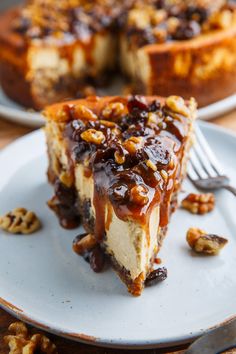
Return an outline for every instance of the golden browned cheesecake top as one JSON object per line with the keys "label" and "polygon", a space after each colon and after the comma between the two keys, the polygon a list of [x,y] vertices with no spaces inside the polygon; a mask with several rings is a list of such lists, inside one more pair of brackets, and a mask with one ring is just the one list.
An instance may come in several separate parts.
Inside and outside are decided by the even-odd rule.
{"label": "golden browned cheesecake top", "polygon": [[129,38],[131,44],[142,46],[147,44],[160,43],[175,40],[185,40],[193,38],[199,35],[213,30],[229,28],[232,24],[236,24],[236,8],[234,0],[186,0],[182,1],[178,0],[130,0],[123,2],[119,0],[62,0],[58,1],[52,0],[29,0],[23,8],[20,17],[14,22],[15,30],[30,39],[39,39],[52,38],[69,40],[71,36],[86,40],[92,33],[105,30],[106,29],[118,31],[122,30]]}
{"label": "golden browned cheesecake top", "polygon": [[161,218],[160,225],[166,226],[168,221],[170,202],[173,193],[177,190],[182,177],[181,165],[192,122],[195,117],[196,104],[193,99],[186,103],[181,97],[171,96],[167,98],[131,96],[130,98],[123,97],[91,98],[53,105],[45,110],[46,119],[60,125],[65,140],[72,166],[83,164],[86,176],[93,176],[94,184],[94,202],[96,213],[97,237],[101,239],[105,220],[104,214],[107,203],[111,203],[118,217],[123,220],[135,219],[146,225],[151,212],[155,206],[160,205]]}
{"label": "golden browned cheesecake top", "polygon": [[203,34],[218,30],[227,29],[236,24],[236,2],[228,0],[186,0],[182,1],[178,0],[150,0],[147,4],[142,1],[137,1],[128,13],[126,22],[124,27],[125,29],[124,34],[129,37],[130,44],[140,47],[148,44],[163,43],[173,41],[189,40]]}
{"label": "golden browned cheesecake top", "polygon": [[21,14],[15,24],[15,30],[29,38],[34,39],[50,37],[62,38],[65,34],[74,36],[85,40],[91,33],[101,31],[107,28],[111,29],[119,17],[126,7],[126,5],[121,5],[120,0],[62,0],[58,1],[52,0],[29,0],[21,10]]}

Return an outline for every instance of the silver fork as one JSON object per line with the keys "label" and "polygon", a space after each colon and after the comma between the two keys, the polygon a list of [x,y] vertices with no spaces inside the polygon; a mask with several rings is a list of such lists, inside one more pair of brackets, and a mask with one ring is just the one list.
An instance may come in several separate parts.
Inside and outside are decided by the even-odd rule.
{"label": "silver fork", "polygon": [[199,127],[197,125],[195,130],[196,138],[196,142],[193,147],[190,154],[190,162],[188,168],[188,176],[191,181],[198,189],[207,190],[215,190],[223,188],[228,190],[236,196],[236,189],[230,185],[230,179],[225,174],[211,149],[206,140]]}

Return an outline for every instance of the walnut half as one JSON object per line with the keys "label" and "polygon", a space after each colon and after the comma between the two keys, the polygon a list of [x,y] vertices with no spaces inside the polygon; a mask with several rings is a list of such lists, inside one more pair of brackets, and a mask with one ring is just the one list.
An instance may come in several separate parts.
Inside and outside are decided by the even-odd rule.
{"label": "walnut half", "polygon": [[211,255],[217,255],[220,251],[228,242],[228,240],[222,237],[212,234],[208,234],[204,231],[200,229],[196,228],[190,228],[187,233],[186,238],[189,245],[195,252],[200,253]]}
{"label": "walnut half", "polygon": [[25,324],[21,322],[15,322],[10,325],[8,329],[12,334],[4,337],[4,342],[8,345],[10,350],[8,354],[29,354],[38,353],[53,354],[57,354],[57,351],[56,347],[47,337],[42,334],[38,334],[30,335],[27,328]]}
{"label": "walnut half", "polygon": [[181,204],[182,208],[183,208],[189,211],[194,214],[204,214],[209,212],[213,210],[215,205],[215,199],[214,194],[210,193],[202,194],[198,194],[190,193],[182,202]]}
{"label": "walnut half", "polygon": [[10,233],[17,234],[17,233],[22,234],[30,234],[38,230],[41,226],[40,222],[35,213],[24,208],[17,208],[10,212],[9,212],[4,216],[0,217],[0,228]]}

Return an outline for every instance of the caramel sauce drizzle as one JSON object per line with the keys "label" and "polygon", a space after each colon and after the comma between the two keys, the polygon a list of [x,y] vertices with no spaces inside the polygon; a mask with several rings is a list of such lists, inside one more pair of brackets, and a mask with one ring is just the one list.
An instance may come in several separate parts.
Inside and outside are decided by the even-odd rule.
{"label": "caramel sauce drizzle", "polygon": [[[72,158],[74,166],[78,163],[86,162],[84,175],[93,176],[94,186],[94,192],[93,203],[95,211],[95,236],[100,243],[103,239],[109,227],[113,208],[118,218],[125,221],[130,220],[137,220],[146,231],[149,239],[149,225],[151,213],[156,206],[160,205],[160,226],[165,227],[168,223],[170,212],[171,198],[177,189],[181,178],[181,163],[184,153],[184,148],[190,122],[190,118],[170,111],[166,106],[155,100],[149,104],[141,97],[134,96],[128,102],[123,114],[117,116],[111,115],[109,119],[104,117],[103,112],[96,112],[97,120],[90,120],[75,116],[75,105],[70,105],[70,118],[63,133],[67,143],[68,153]],[[88,141],[89,134],[84,135],[83,132],[91,132],[99,132]],[[125,154],[123,159],[116,161],[116,152]],[[105,138],[98,143],[93,139],[101,137]],[[156,119],[155,123],[150,123],[150,116]],[[135,144],[127,145],[132,140],[137,143],[135,148]],[[113,123],[108,125],[105,121]],[[147,165],[147,160],[152,161]],[[116,129],[114,134],[114,124]],[[141,141],[139,146],[137,141]]]}

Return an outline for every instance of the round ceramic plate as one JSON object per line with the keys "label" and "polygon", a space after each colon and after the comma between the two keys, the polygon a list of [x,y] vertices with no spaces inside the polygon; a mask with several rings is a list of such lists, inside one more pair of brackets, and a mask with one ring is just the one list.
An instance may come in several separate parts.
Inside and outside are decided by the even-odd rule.
{"label": "round ceramic plate", "polygon": [[[227,191],[218,192],[215,211],[204,216],[192,215],[180,209],[173,215],[167,236],[160,254],[162,265],[168,267],[168,279],[154,287],[146,288],[141,296],[137,298],[131,296],[111,268],[99,274],[95,274],[84,260],[72,251],[72,239],[83,230],[66,231],[60,227],[54,214],[48,209],[46,202],[53,193],[46,179],[47,158],[43,131],[38,131],[16,141],[0,153],[0,215],[16,207],[25,207],[36,212],[42,222],[43,228],[34,234],[26,236],[9,234],[0,231],[0,303],[2,307],[21,319],[43,329],[76,340],[98,345],[127,348],[141,348],[169,346],[187,342],[213,327],[219,325],[236,314],[236,304],[235,300],[236,286],[235,270],[236,266],[236,222],[235,215],[236,199]],[[236,146],[236,136],[207,123],[201,123],[204,133],[233,183],[236,184],[235,156]],[[186,243],[185,236],[187,229],[194,226],[202,228],[210,232],[229,238],[229,243],[218,257],[203,257],[192,253]],[[185,193],[195,190],[187,180],[184,187]]]}

